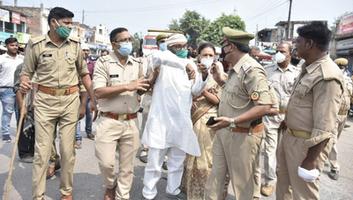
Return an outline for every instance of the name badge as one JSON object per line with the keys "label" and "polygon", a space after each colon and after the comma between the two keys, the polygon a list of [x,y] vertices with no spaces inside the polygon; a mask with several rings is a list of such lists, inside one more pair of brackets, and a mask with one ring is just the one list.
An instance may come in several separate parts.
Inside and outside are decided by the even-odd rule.
{"label": "name badge", "polygon": [[110,75],[110,78],[118,78],[120,76],[117,74],[114,74]]}

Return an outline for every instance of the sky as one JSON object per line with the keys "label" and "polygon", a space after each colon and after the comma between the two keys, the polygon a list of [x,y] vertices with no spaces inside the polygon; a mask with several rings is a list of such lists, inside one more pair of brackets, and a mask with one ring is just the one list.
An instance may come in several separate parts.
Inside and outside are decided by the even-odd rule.
{"label": "sky", "polygon": [[[288,17],[289,0],[176,0],[124,0],[126,1],[118,0],[18,0],[18,6],[30,6],[39,7],[42,2],[47,9],[57,6],[64,7],[74,12],[75,16],[74,21],[82,21],[82,11],[85,10],[84,23],[91,26],[102,24],[106,26],[111,30],[117,27],[127,27],[131,33],[140,33],[145,34],[148,29],[167,29],[172,19],[179,19],[186,10],[195,10],[207,19],[214,20],[223,13],[228,14],[238,14],[245,22],[247,31],[253,33],[264,28],[273,28],[278,21],[286,21]],[[291,20],[327,20],[331,26],[334,20],[346,12],[353,12],[353,4],[352,0],[293,0]],[[13,5],[14,0],[2,0],[4,5]]]}

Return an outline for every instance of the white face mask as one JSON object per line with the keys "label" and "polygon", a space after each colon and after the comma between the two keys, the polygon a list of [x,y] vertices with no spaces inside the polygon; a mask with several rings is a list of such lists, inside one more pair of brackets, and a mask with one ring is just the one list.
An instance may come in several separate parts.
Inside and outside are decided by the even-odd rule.
{"label": "white face mask", "polygon": [[214,58],[212,57],[203,57],[202,59],[201,57],[200,63],[204,65],[205,65],[205,66],[207,69],[210,68],[214,61]]}
{"label": "white face mask", "polygon": [[286,57],[285,55],[280,52],[277,52],[275,55],[275,61],[278,63],[283,63],[285,61]]}

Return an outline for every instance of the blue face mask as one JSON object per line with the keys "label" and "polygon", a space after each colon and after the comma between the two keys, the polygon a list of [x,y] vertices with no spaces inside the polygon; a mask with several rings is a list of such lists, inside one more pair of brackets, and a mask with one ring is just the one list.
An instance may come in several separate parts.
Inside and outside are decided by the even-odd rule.
{"label": "blue face mask", "polygon": [[166,51],[167,50],[167,46],[165,42],[161,43],[159,45],[159,50],[162,51]]}
{"label": "blue face mask", "polygon": [[120,46],[120,48],[118,50],[119,54],[125,57],[126,57],[131,54],[132,50],[132,43],[130,42],[124,42],[119,44]]}

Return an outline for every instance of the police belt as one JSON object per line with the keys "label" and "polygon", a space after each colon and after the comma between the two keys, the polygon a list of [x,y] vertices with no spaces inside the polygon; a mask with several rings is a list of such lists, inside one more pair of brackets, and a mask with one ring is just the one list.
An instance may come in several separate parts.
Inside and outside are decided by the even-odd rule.
{"label": "police belt", "polygon": [[60,96],[69,95],[75,93],[79,91],[79,87],[77,85],[68,87],[66,88],[59,88],[47,87],[42,85],[38,85],[38,90],[46,94],[48,94],[54,96]]}
{"label": "police belt", "polygon": [[101,114],[102,116],[117,120],[129,120],[137,118],[137,113],[127,114],[118,114],[110,112],[101,112]]}
{"label": "police belt", "polygon": [[0,86],[0,89],[7,88],[14,88],[11,86]]}
{"label": "police belt", "polygon": [[310,139],[311,137],[311,133],[309,132],[304,131],[294,130],[288,128],[287,131],[288,133],[295,137],[306,139]]}
{"label": "police belt", "polygon": [[249,128],[241,127],[237,127],[229,129],[233,132],[241,133],[245,133],[250,135],[254,134],[255,135],[262,136],[264,129],[264,124],[262,123],[262,119],[259,119],[252,122]]}

